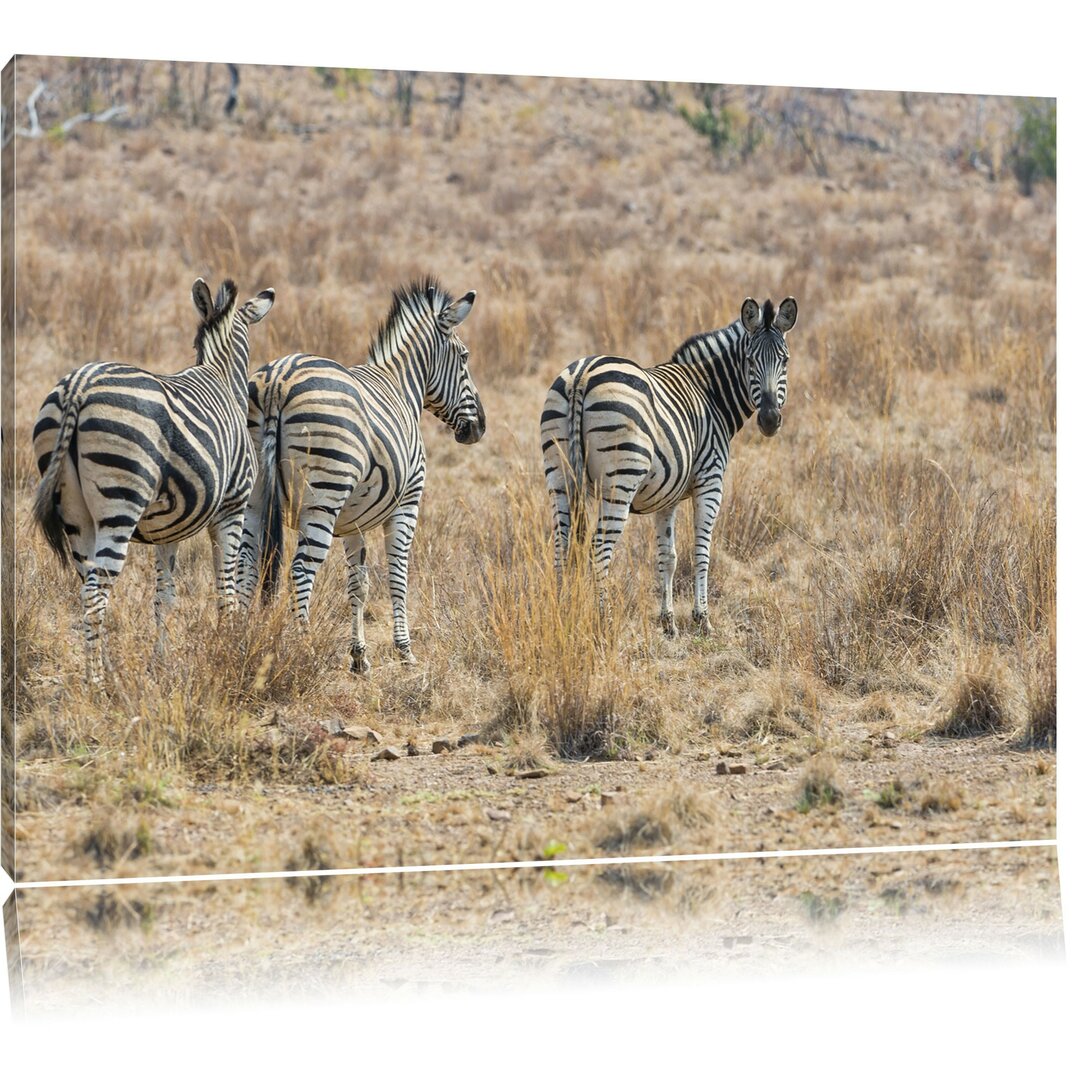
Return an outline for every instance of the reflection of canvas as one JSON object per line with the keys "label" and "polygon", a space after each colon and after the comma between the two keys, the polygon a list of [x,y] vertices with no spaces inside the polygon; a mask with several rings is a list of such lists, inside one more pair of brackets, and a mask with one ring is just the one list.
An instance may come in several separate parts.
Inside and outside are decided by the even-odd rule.
{"label": "reflection of canvas", "polygon": [[[65,59],[30,57],[15,70],[18,157],[16,421],[4,446],[15,468],[15,653],[17,872],[28,880],[966,841],[1055,835],[1055,206],[1052,103],[956,96]],[[190,363],[192,281],[235,278],[241,299],[274,288],[274,311],[251,332],[251,371],[295,351],[361,364],[397,290],[433,273],[447,290],[434,322],[476,292],[454,326],[487,418],[482,439],[456,439],[480,414],[421,417],[428,472],[409,558],[408,635],[401,639],[400,535],[385,558],[378,520],[359,561],[335,540],[310,587],[310,622],[301,631],[289,606],[293,563],[316,538],[283,513],[282,586],[270,602],[220,625],[207,532],[180,543],[163,649],[156,651],[154,557],[135,545],[112,589],[105,626],[112,670],[101,693],[84,679],[78,575],[60,566],[29,519],[39,474],[31,433],[39,405],[61,377],[88,360],[122,361],[164,375]],[[695,530],[689,509],[675,513],[675,545],[664,563],[674,602],[657,621],[655,518],[630,519],[614,555],[602,616],[587,544],[557,578],[539,432],[545,393],[568,362],[606,352],[652,367],[699,333],[740,325],[746,299],[796,297],[781,428],[768,440],[756,422],[732,437],[708,573],[709,636],[695,618]],[[309,455],[332,449],[310,417],[295,410]],[[365,397],[345,419],[363,432],[378,408]],[[347,478],[350,497],[373,473]]]}
{"label": "reflection of canvas", "polygon": [[893,976],[929,968],[940,981],[971,964],[1056,966],[1065,958],[1055,851],[1040,848],[774,859],[732,863],[644,864],[572,869],[557,883],[541,871],[436,872],[402,875],[26,890],[18,895],[22,971],[15,998],[29,1016],[118,1013],[139,1002],[201,1007],[306,998],[314,1001],[375,999],[392,989],[414,1005],[420,994],[447,1000],[447,991],[611,989],[761,976],[800,976],[845,968],[875,968]]}

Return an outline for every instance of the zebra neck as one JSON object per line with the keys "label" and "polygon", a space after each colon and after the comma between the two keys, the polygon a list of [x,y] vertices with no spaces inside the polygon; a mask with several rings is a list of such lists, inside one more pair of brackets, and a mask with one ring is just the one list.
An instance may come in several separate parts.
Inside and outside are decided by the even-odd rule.
{"label": "zebra neck", "polygon": [[672,357],[672,362],[689,369],[695,373],[708,399],[715,402],[731,428],[732,435],[754,414],[746,378],[745,349],[746,335],[739,321],[728,327],[696,335],[682,344]]}
{"label": "zebra neck", "polygon": [[227,349],[220,348],[211,350],[196,362],[205,370],[212,371],[224,386],[243,414],[246,415],[248,394],[248,368],[249,350],[246,326],[242,330],[238,327],[235,329]]}
{"label": "zebra neck", "polygon": [[410,411],[418,421],[425,405],[427,378],[427,372],[420,356],[409,348],[401,353],[395,354],[373,354],[369,356],[368,364],[377,368],[386,374],[398,387],[402,397],[409,407]]}

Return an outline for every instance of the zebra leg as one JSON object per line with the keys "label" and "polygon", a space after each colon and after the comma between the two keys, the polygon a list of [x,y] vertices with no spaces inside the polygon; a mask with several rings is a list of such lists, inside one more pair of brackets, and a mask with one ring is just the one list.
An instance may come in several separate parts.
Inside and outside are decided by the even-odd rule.
{"label": "zebra leg", "polygon": [[156,582],[154,607],[158,633],[155,654],[159,656],[164,654],[167,644],[167,633],[166,618],[176,602],[175,582],[173,576],[175,566],[178,543],[157,545],[155,549],[156,565]]}
{"label": "zebra leg", "polygon": [[712,631],[708,610],[708,577],[711,554],[712,533],[721,502],[722,488],[711,488],[694,494],[693,499],[695,535],[694,564],[694,603],[692,616],[697,633],[707,637]]}
{"label": "zebra leg", "polygon": [[661,596],[660,621],[664,634],[669,638],[675,638],[677,634],[673,611],[673,582],[677,561],[675,533],[676,504],[668,510],[657,512],[655,519],[655,527],[657,547],[657,567]]}
{"label": "zebra leg", "polygon": [[218,521],[210,524],[208,528],[212,549],[219,615],[228,618],[235,614],[238,606],[236,584],[237,560],[243,526],[243,510],[241,509]]}
{"label": "zebra leg", "polygon": [[291,567],[295,618],[305,627],[309,618],[310,603],[316,575],[329,553],[333,537],[333,529],[339,507],[330,512],[322,507],[307,507],[301,513],[298,525],[299,535],[297,548]]}
{"label": "zebra leg", "polygon": [[351,533],[344,537],[344,546],[348,569],[348,590],[352,612],[351,671],[356,674],[368,674],[372,665],[366,656],[366,645],[364,625],[364,614],[369,592],[369,574],[366,562],[366,546],[363,533]]}
{"label": "zebra leg", "polygon": [[105,666],[105,616],[109,600],[111,579],[107,572],[93,565],[88,571],[82,585],[81,596],[83,607],[83,629],[87,653],[87,679],[92,688],[99,688],[104,684]]}
{"label": "zebra leg", "polygon": [[570,503],[565,488],[551,488],[550,491],[553,507],[554,566],[557,582],[561,584],[569,552],[571,513]]}
{"label": "zebra leg", "polygon": [[627,500],[617,501],[604,497],[601,501],[597,527],[593,539],[593,562],[597,588],[598,605],[602,619],[606,616],[607,604],[607,578],[614,551],[623,532],[629,515],[631,502]]}
{"label": "zebra leg", "polygon": [[403,664],[411,665],[417,662],[412,652],[406,605],[408,582],[408,561],[418,515],[418,505],[413,504],[398,507],[384,525],[384,537],[388,566],[389,582],[393,613],[393,641]]}
{"label": "zebra leg", "polygon": [[249,507],[244,513],[240,542],[237,557],[236,580],[236,589],[239,605],[243,611],[248,611],[253,601],[259,576],[259,534],[261,523],[259,515]]}

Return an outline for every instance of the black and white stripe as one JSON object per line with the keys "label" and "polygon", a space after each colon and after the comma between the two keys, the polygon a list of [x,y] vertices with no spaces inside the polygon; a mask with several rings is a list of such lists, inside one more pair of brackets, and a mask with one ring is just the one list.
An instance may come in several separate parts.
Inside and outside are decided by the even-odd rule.
{"label": "black and white stripe", "polygon": [[44,401],[32,434],[41,479],[34,506],[35,518],[62,563],[70,553],[81,578],[89,681],[100,684],[104,673],[104,618],[113,581],[123,568],[131,541],[156,545],[157,577],[155,609],[162,646],[166,613],[176,598],[172,576],[178,543],[207,527],[211,538],[220,608],[229,611],[235,604],[234,572],[244,512],[258,466],[246,428],[247,400],[248,326],[262,319],[273,305],[274,291],[270,288],[238,307],[236,285],[227,279],[214,300],[201,277],[193,285],[192,296],[201,318],[195,341],[196,364],[174,375],[160,375],[117,363],[87,363],[61,380]]}
{"label": "black and white stripe", "polygon": [[377,526],[383,527],[393,610],[393,641],[403,662],[414,663],[406,607],[408,563],[427,468],[419,420],[425,407],[454,430],[458,443],[476,443],[485,432],[485,415],[468,367],[468,351],[456,332],[476,299],[472,290],[456,301],[431,277],[395,291],[389,315],[375,334],[365,364],[348,368],[326,358],[308,354],[287,355],[256,371],[250,382],[249,428],[262,465],[245,523],[239,584],[244,601],[252,599],[261,572],[269,592],[276,586],[280,570],[283,520],[299,531],[298,546],[290,570],[297,617],[306,623],[315,577],[336,535],[344,539],[352,617],[352,671],[368,671],[363,615],[368,593],[366,533]]}
{"label": "black and white stripe", "polygon": [[771,437],[780,427],[787,388],[788,350],[785,337],[797,321],[797,302],[788,296],[775,311],[769,299],[762,307],[748,297],[738,319],[725,328],[695,335],[682,344],[667,363],[646,369],[625,358],[601,355],[582,358],[569,365],[550,386],[541,418],[541,436],[546,478],[554,509],[556,567],[561,575],[568,553],[573,516],[579,532],[585,531],[584,502],[586,494],[595,494],[601,502],[591,550],[601,596],[613,553],[630,513],[655,514],[662,625],[669,637],[675,634],[671,588],[676,564],[675,513],[681,500],[692,498],[695,528],[693,617],[699,632],[709,633],[707,590],[712,531],[720,506],[731,439],[756,410],[760,430]]}

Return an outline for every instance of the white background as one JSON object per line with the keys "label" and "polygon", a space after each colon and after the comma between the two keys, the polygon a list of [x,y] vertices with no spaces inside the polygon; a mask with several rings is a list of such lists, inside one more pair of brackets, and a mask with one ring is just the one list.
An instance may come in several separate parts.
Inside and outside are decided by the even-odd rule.
{"label": "white background", "polygon": [[[1077,1058],[1054,1059],[1076,1040],[1075,980],[1061,965],[893,972],[882,970],[810,978],[731,981],[629,992],[606,989],[413,1000],[406,1006],[305,1005],[200,1014],[185,1013],[12,1023],[0,1004],[0,1059],[26,1076],[140,1075],[153,1078],[200,1072],[324,1073],[343,1065],[350,1073],[578,1076],[587,1069],[602,1077],[686,1072],[745,1076],[916,1077],[1057,1076]],[[218,4],[11,2],[0,26],[0,62],[15,52],[632,78],[1057,96],[1061,104],[1059,232],[1059,295],[1069,298],[1076,283],[1070,128],[1076,58],[1072,28],[1049,0],[997,4],[788,2],[729,5],[672,0],[649,4],[402,2],[395,4],[262,3]],[[1060,657],[1075,655],[1076,575],[1067,559],[1075,545],[1076,438],[1068,421],[1076,379],[1069,333],[1059,335],[1059,519]],[[1075,741],[1069,734],[1076,685],[1066,658],[1059,670],[1063,714],[1058,787],[1060,858],[1067,927],[1076,914]],[[1058,307],[1067,321],[1074,309],[1067,301]]]}

